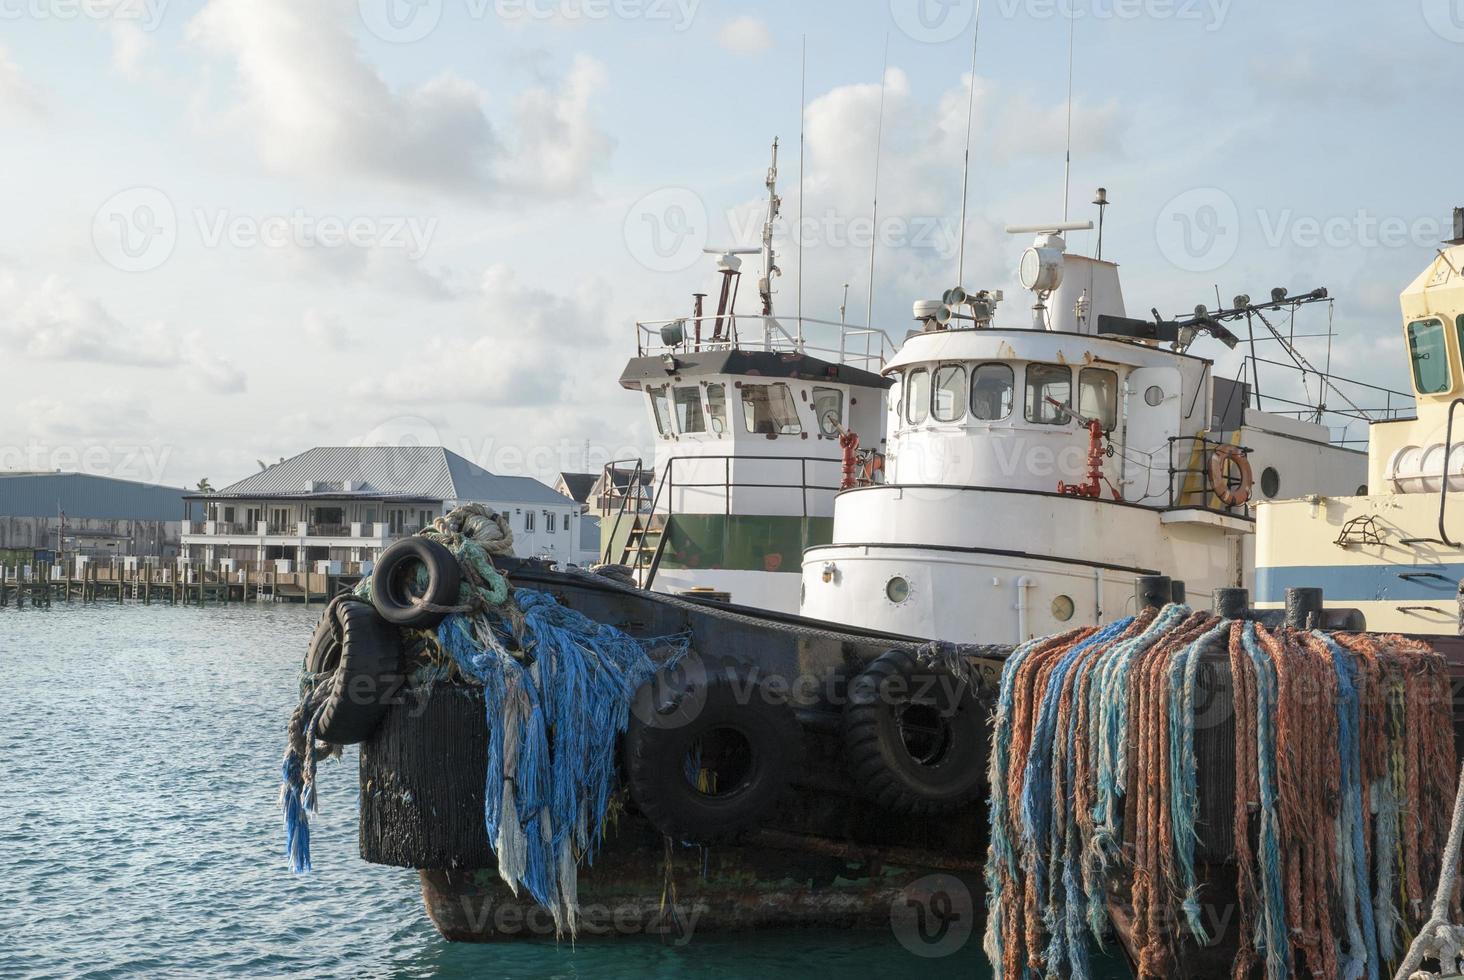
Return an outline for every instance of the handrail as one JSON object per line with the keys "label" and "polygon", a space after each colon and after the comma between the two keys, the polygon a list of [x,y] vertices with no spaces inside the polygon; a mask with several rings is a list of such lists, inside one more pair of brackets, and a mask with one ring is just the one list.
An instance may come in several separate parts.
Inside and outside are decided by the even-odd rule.
{"label": "handrail", "polygon": [[[1169,436],[1168,443],[1169,500],[1171,508],[1183,506],[1185,491],[1182,486],[1176,490],[1176,476],[1198,474],[1202,476],[1202,503],[1200,509],[1230,514],[1237,506],[1228,506],[1216,509],[1209,506],[1210,497],[1217,494],[1205,459],[1214,448],[1233,444],[1211,439],[1205,433],[1192,436]],[[1199,467],[1177,467],[1175,461],[1175,447],[1178,442],[1199,443],[1202,458]],[[1249,503],[1238,505],[1243,515],[1250,511]],[[1234,446],[1248,456],[1252,450],[1243,446]]]}
{"label": "handrail", "polygon": [[1459,397],[1450,402],[1447,418],[1445,448],[1440,479],[1440,495],[1438,525],[1440,542],[1447,547],[1458,549],[1462,545],[1448,537],[1446,529],[1446,513],[1450,475],[1450,461],[1452,454],[1452,433],[1455,417],[1455,411],[1464,401],[1464,397]]}
{"label": "handrail", "polygon": [[[807,353],[829,357],[837,363],[873,370],[881,369],[899,347],[884,330],[876,327],[808,317],[725,313],[636,321],[637,356],[654,356],[682,351],[725,350],[760,350],[784,353]],[[729,329],[722,335],[711,338],[701,338],[684,333],[681,344],[668,345],[661,340],[660,331],[663,326],[698,323],[714,327],[725,320]],[[737,327],[739,321],[763,321],[763,337],[745,342],[738,337]],[[803,327],[828,328],[819,332],[838,331],[838,346],[810,338]],[[864,337],[863,351],[853,350],[850,338]],[[788,333],[787,326],[797,327],[796,333]]]}

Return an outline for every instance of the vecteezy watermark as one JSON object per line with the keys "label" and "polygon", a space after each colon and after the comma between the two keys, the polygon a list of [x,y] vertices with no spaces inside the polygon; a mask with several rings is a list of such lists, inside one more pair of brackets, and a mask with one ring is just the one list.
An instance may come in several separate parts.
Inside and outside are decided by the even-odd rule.
{"label": "vecteezy watermark", "polygon": [[957,877],[947,874],[935,874],[923,877],[907,884],[891,904],[890,921],[892,931],[902,946],[916,955],[925,958],[940,958],[959,952],[970,939],[975,927],[976,917],[975,904],[969,888]]}
{"label": "vecteezy watermark", "polygon": [[169,0],[0,0],[0,21],[36,20],[65,22],[83,20],[98,22],[109,21],[134,23],[145,31],[153,31],[160,25]]}
{"label": "vecteezy watermark", "polygon": [[1290,208],[1276,212],[1258,210],[1256,215],[1265,245],[1274,248],[1287,244],[1303,248],[1327,247],[1332,248],[1431,248],[1451,235],[1451,221],[1435,216],[1405,218],[1401,216],[1380,216],[1361,208],[1349,215],[1318,216],[1297,214]]}
{"label": "vecteezy watermark", "polygon": [[1464,43],[1464,0],[1420,0],[1420,9],[1425,22],[1434,33],[1444,40],[1454,43]]}
{"label": "vecteezy watermark", "polygon": [[168,195],[155,187],[129,187],[109,197],[94,213],[92,228],[93,245],[105,262],[124,272],[154,271],[171,257],[183,230],[190,225],[202,247],[333,249],[338,248],[399,249],[413,262],[426,255],[437,227],[437,219],[408,215],[351,215],[314,214],[298,208],[286,213],[260,215],[220,209],[195,208],[189,214],[191,222],[180,221],[179,212]]}
{"label": "vecteezy watermark", "polygon": [[[573,23],[619,20],[667,23],[676,32],[684,32],[692,25],[700,0],[461,0],[463,12],[472,20],[479,21],[492,17],[505,22],[548,22]],[[371,34],[388,43],[410,43],[421,40],[437,29],[443,17],[444,0],[357,0],[362,22]]]}
{"label": "vecteezy watermark", "polygon": [[1219,30],[1228,15],[1231,0],[996,0],[997,11],[1003,18],[1012,19],[1020,16],[1035,20],[1057,19],[1079,21],[1123,21],[1156,20],[1200,23],[1206,31]]}
{"label": "vecteezy watermark", "polygon": [[643,267],[654,272],[677,272],[689,268],[697,261],[708,242],[709,222],[706,205],[696,193],[686,188],[663,188],[643,196],[630,207],[623,222],[624,239],[631,254]]}
{"label": "vecteezy watermark", "polygon": [[1228,194],[1216,187],[1203,187],[1186,191],[1173,198],[1161,208],[1155,224],[1155,238],[1161,253],[1177,268],[1190,272],[1208,272],[1222,267],[1235,255],[1240,240],[1240,217],[1236,201]]}
{"label": "vecteezy watermark", "polygon": [[891,17],[899,30],[914,41],[925,43],[943,43],[962,35],[972,23],[976,6],[976,0],[890,0],[889,6]]}
{"label": "vecteezy watermark", "polygon": [[84,446],[31,441],[24,444],[0,445],[0,469],[36,472],[76,472],[156,484],[162,482],[172,451],[172,446],[154,444],[100,443]]}
{"label": "vecteezy watermark", "polygon": [[154,187],[139,186],[120,191],[109,198],[97,209],[93,218],[92,235],[94,246],[103,260],[120,270],[128,272],[150,271],[159,267],[170,257],[177,244],[178,222],[174,205],[166,194]]}
{"label": "vecteezy watermark", "polygon": [[383,216],[361,215],[346,217],[335,215],[316,215],[297,208],[286,214],[259,215],[233,213],[226,209],[215,210],[195,209],[193,216],[200,242],[207,248],[216,248],[226,244],[237,249],[295,247],[304,249],[341,247],[399,249],[414,262],[425,256],[437,226],[437,219],[403,215]]}
{"label": "vecteezy watermark", "polygon": [[[692,942],[699,920],[709,910],[705,902],[663,902],[656,898],[612,903],[585,903],[580,905],[575,924],[578,935],[595,937],[618,936],[660,936],[668,945],[683,946]],[[552,913],[543,907],[507,897],[498,902],[490,895],[463,896],[461,902],[465,924],[476,934],[488,933],[505,938],[510,936],[556,938],[560,931]],[[495,882],[491,887],[503,887]]]}

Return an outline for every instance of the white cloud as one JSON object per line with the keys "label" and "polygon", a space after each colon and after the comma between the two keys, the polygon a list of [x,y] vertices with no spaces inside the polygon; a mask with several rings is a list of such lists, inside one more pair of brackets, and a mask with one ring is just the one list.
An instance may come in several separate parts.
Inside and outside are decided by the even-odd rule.
{"label": "white cloud", "polygon": [[[232,59],[236,72],[235,101],[217,121],[221,132],[236,124],[248,128],[266,165],[276,172],[338,179],[343,175],[455,193],[480,193],[512,189],[559,195],[582,192],[611,146],[589,110],[589,99],[604,81],[597,66],[586,58],[576,62],[561,92],[528,92],[518,121],[523,130],[518,151],[510,151],[486,114],[487,92],[469,82],[446,73],[407,91],[395,91],[364,57],[351,33],[356,4],[281,0],[211,0],[188,26],[188,37],[209,51]],[[524,180],[531,173],[547,173],[543,181]]]}
{"label": "white cloud", "polygon": [[586,283],[571,295],[525,286],[508,266],[493,266],[484,273],[472,327],[460,335],[445,330],[434,336],[416,358],[355,391],[358,396],[380,398],[400,404],[439,404],[446,401],[496,406],[542,405],[558,401],[571,380],[571,367],[588,363],[602,368],[606,362],[598,355],[609,353],[610,339],[602,319],[607,289],[600,283]]}
{"label": "white cloud", "polygon": [[0,304],[11,310],[7,323],[0,327],[0,339],[32,359],[68,363],[91,363],[147,368],[170,368],[181,372],[185,385],[200,391],[228,394],[242,392],[246,386],[245,374],[209,348],[200,333],[179,334],[160,320],[138,326],[125,323],[94,298],[81,294],[60,276],[48,276],[36,288],[24,289],[12,273],[0,276]]}
{"label": "white cloud", "polygon": [[11,58],[6,48],[0,44],[0,117],[7,116],[20,119],[35,119],[44,115],[45,105],[42,97],[25,76],[21,69]]}
{"label": "white cloud", "polygon": [[722,25],[718,32],[718,43],[727,50],[739,54],[759,54],[771,48],[773,44],[773,38],[765,22],[753,16],[744,16],[729,21]]}
{"label": "white cloud", "polygon": [[112,49],[112,61],[114,69],[125,78],[135,81],[142,76],[145,59],[149,52],[151,43],[150,36],[139,23],[130,20],[114,19],[111,23]]}
{"label": "white cloud", "polygon": [[301,325],[307,338],[319,347],[335,351],[348,349],[353,341],[353,337],[338,315],[312,308],[304,314]]}

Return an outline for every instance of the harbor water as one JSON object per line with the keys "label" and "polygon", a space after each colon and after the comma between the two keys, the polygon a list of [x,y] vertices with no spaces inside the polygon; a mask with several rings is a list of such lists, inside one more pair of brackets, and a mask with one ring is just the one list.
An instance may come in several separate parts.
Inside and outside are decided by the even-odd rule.
{"label": "harbor water", "polygon": [[[933,956],[891,931],[866,933],[789,931],[737,936],[694,935],[682,943],[637,939],[466,945],[443,942],[423,913],[415,872],[367,865],[357,856],[355,753],[322,765],[311,874],[296,877],[285,865],[277,797],[284,724],[296,698],[299,663],[320,608],[283,605],[183,608],[77,604],[44,609],[0,610],[0,671],[12,687],[0,723],[0,976],[127,976],[678,977],[955,977],[989,977],[977,928],[952,951]],[[1106,977],[1127,976],[1121,965],[1109,964]]]}

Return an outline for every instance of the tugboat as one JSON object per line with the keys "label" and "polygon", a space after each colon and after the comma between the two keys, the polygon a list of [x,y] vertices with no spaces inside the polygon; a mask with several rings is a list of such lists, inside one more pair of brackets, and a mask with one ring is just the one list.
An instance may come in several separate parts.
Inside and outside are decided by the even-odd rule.
{"label": "tugboat", "polygon": [[[1197,604],[1207,605],[1218,588],[1253,587],[1255,502],[1283,496],[1352,493],[1367,480],[1365,454],[1332,441],[1326,424],[1259,410],[1255,386],[1217,375],[1212,361],[1191,351],[1205,335],[1233,349],[1242,341],[1225,324],[1243,321],[1250,327],[1248,370],[1265,360],[1254,355],[1259,339],[1279,343],[1299,369],[1311,366],[1271,321],[1330,300],[1324,288],[1297,293],[1278,287],[1263,302],[1237,295],[1231,307],[1175,318],[1127,316],[1116,263],[1068,252],[1064,234],[1093,227],[1083,222],[1008,228],[1009,233],[1037,233],[1021,260],[1021,280],[1034,297],[1030,323],[999,326],[1001,291],[952,288],[941,299],[913,304],[918,326],[880,373],[891,382],[883,483],[848,488],[834,500],[833,540],[804,552],[802,615],[899,634],[1015,642],[1132,612],[1134,577],[1164,573],[1182,581]],[[1343,382],[1318,369],[1327,392]]]}
{"label": "tugboat", "polygon": [[[602,496],[603,562],[624,565],[638,586],[674,594],[696,589],[762,609],[796,613],[803,550],[830,540],[834,497],[856,470],[870,480],[883,437],[884,393],[891,383],[878,373],[895,348],[878,328],[775,313],[773,281],[779,275],[772,231],[782,203],[777,193],[777,142],[766,181],[769,198],[761,248],[714,249],[720,284],[715,312],[705,309],[706,293],[695,294],[691,315],[636,323],[636,354],[621,373],[621,386],[640,394],[655,431],[655,455],[651,467],[638,457],[606,464],[602,485],[627,488],[618,494]],[[760,254],[758,314],[737,313],[743,254]]]}
{"label": "tugboat", "polygon": [[1450,496],[1464,485],[1464,439],[1457,409],[1464,404],[1464,221],[1464,207],[1453,211],[1453,235],[1401,295],[1402,340],[1417,405],[1416,416],[1378,420],[1369,427],[1368,478],[1357,494],[1320,492],[1292,500],[1265,503],[1258,510],[1257,597],[1260,606],[1275,607],[1293,586],[1321,586],[1328,600],[1360,609],[1374,627],[1413,634],[1454,636],[1460,633],[1459,583],[1464,579],[1464,518]]}

